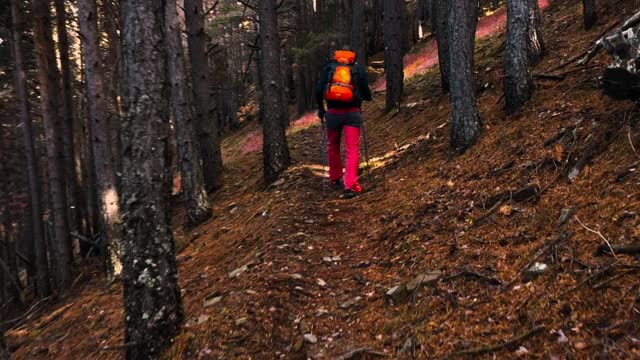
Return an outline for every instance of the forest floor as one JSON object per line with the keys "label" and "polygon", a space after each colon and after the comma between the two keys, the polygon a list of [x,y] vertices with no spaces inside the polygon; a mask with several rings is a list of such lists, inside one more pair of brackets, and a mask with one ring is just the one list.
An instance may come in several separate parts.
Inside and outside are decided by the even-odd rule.
{"label": "forest floor", "polygon": [[[179,268],[186,315],[185,327],[165,356],[170,359],[251,359],[362,358],[364,347],[394,358],[442,358],[465,353],[503,358],[640,358],[640,257],[607,250],[612,246],[640,241],[640,179],[638,175],[640,136],[637,109],[629,102],[616,102],[604,96],[595,86],[609,58],[601,54],[588,69],[565,68],[555,73],[576,69],[561,80],[537,79],[535,96],[522,113],[507,117],[503,111],[502,88],[503,34],[482,39],[477,46],[477,94],[485,129],[479,144],[460,157],[451,152],[448,145],[449,98],[441,92],[437,67],[409,79],[402,111],[383,114],[383,94],[365,108],[372,169],[360,179],[365,192],[353,200],[340,199],[340,193],[329,190],[324,199],[321,190],[321,129],[311,121],[288,133],[294,163],[282,179],[267,188],[262,184],[260,147],[246,151],[247,137],[255,134],[257,124],[248,126],[225,141],[226,187],[212,197],[217,218],[190,232],[177,231]],[[86,269],[73,289],[61,303],[49,304],[6,334],[17,359],[114,359],[122,357],[123,315],[120,284],[106,282],[98,271]],[[602,31],[640,7],[640,0],[602,2],[599,27],[583,32],[579,0],[555,0],[544,14],[544,32],[549,52],[533,73],[544,73],[585,50]],[[526,271],[537,262],[547,267],[536,274]],[[184,215],[176,210],[176,229],[184,222]],[[388,291],[401,283],[405,290],[387,296]],[[425,272],[432,276],[424,281],[411,281]]]}

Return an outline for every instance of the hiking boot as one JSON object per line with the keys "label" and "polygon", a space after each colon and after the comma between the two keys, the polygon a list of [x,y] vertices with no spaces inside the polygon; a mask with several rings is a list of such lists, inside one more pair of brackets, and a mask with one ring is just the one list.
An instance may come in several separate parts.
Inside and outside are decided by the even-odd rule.
{"label": "hiking boot", "polygon": [[357,193],[361,193],[363,189],[362,188],[359,184],[356,184],[353,190],[354,191]]}
{"label": "hiking boot", "polygon": [[350,189],[345,189],[344,192],[343,197],[346,199],[351,199],[357,196],[358,194],[359,193],[355,191]]}
{"label": "hiking boot", "polygon": [[343,188],[344,184],[342,179],[338,179],[336,180],[331,180],[330,183],[334,190],[338,190],[342,188]]}

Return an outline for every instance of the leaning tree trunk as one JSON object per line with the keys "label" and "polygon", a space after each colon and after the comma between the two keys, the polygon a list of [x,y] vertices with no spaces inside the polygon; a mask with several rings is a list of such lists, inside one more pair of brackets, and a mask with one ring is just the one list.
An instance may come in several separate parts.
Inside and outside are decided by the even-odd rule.
{"label": "leaning tree trunk", "polygon": [[263,129],[263,146],[264,178],[267,183],[273,182],[290,164],[290,159],[282,114],[282,107],[285,106],[281,95],[282,75],[280,64],[280,43],[278,31],[278,24],[275,0],[259,0],[259,15],[260,63],[259,61],[262,92],[260,107]]}
{"label": "leaning tree trunk", "polygon": [[474,43],[470,40],[475,37],[475,27],[469,26],[475,22],[469,20],[477,12],[477,0],[452,0],[451,9],[449,19],[451,78],[452,120],[451,129],[451,145],[457,152],[462,153],[476,143],[481,131],[481,124],[473,84],[474,80],[472,67],[474,52]]}
{"label": "leaning tree trunk", "polygon": [[404,6],[402,6],[401,1],[393,0],[385,0],[384,5],[384,18],[385,58],[386,90],[386,100],[385,111],[388,111],[395,107],[398,108],[404,92],[403,45],[403,39],[407,37],[403,30],[403,16]]}
{"label": "leaning tree trunk", "polygon": [[204,188],[204,181],[200,161],[200,155],[196,150],[195,136],[193,128],[193,105],[191,100],[185,72],[185,62],[175,1],[167,1],[165,7],[165,18],[169,81],[171,86],[171,106],[173,111],[176,137],[181,175],[181,187],[186,206],[189,227],[198,225],[211,216],[212,212]]}
{"label": "leaning tree trunk", "polygon": [[218,123],[210,107],[212,101],[209,80],[210,76],[205,46],[206,42],[204,24],[203,5],[202,0],[184,0],[185,17],[187,28],[188,37],[189,57],[191,65],[191,78],[193,89],[196,117],[195,127],[199,143],[199,148],[203,167],[206,190],[210,192],[217,190],[222,186],[222,176],[223,166],[218,129]]}
{"label": "leaning tree trunk", "polygon": [[29,104],[26,90],[27,85],[22,48],[23,38],[22,34],[23,28],[22,13],[17,0],[11,0],[12,26],[12,40],[15,68],[15,84],[21,119],[29,188],[31,219],[31,246],[33,250],[32,269],[35,280],[35,292],[39,298],[47,297],[50,293],[50,288],[48,272],[48,265],[44,234],[44,227],[42,215],[42,206],[39,168],[35,148],[32,124],[29,114]]}
{"label": "leaning tree trunk", "polygon": [[101,65],[101,61],[97,20],[97,6],[95,0],[79,0],[79,20],[81,37],[83,45],[83,56],[85,71],[88,109],[91,126],[91,139],[90,144],[93,149],[93,164],[96,177],[96,187],[102,226],[104,230],[104,238],[107,249],[105,253],[106,258],[107,272],[111,278],[120,276],[122,269],[121,259],[122,251],[122,233],[119,194],[117,186],[116,171],[112,155],[108,120],[109,112],[107,103],[108,98],[105,86],[104,70]]}
{"label": "leaning tree trunk", "polygon": [[590,29],[596,24],[597,20],[597,9],[596,0],[583,0],[584,25],[585,29]]}
{"label": "leaning tree trunk", "polygon": [[71,284],[72,253],[68,222],[68,212],[63,165],[64,153],[64,147],[62,139],[63,119],[58,113],[59,105],[59,91],[58,86],[60,78],[56,62],[51,27],[50,3],[46,0],[32,0],[34,24],[34,38],[41,98],[46,140],[49,189],[53,217],[52,262],[58,289],[62,290]]}
{"label": "leaning tree trunk", "polygon": [[166,40],[164,34],[165,27],[163,2],[154,0],[129,0],[123,3],[123,40],[124,74],[126,79],[127,109],[123,130],[123,175],[122,179],[123,229],[123,279],[124,287],[126,359],[145,359],[158,357],[160,352],[168,346],[179,330],[183,317],[176,262],[174,241],[170,221],[169,200],[171,184],[168,158],[169,120],[168,91],[166,79]]}
{"label": "leaning tree trunk", "polygon": [[531,97],[533,91],[531,78],[529,73],[528,44],[528,15],[529,17],[528,4],[529,0],[507,0],[507,36],[505,66],[504,89],[507,113],[513,113],[518,111]]}
{"label": "leaning tree trunk", "polygon": [[538,0],[527,0],[528,4],[528,50],[529,66],[535,66],[541,61],[546,51],[541,29],[541,15]]}
{"label": "leaning tree trunk", "polygon": [[356,53],[358,62],[366,67],[367,63],[366,42],[365,15],[365,0],[352,0],[352,10],[351,33],[351,47]]}
{"label": "leaning tree trunk", "polygon": [[80,200],[82,196],[82,192],[79,185],[78,176],[76,169],[76,159],[74,139],[73,98],[69,43],[67,31],[67,18],[64,0],[55,0],[56,24],[61,73],[61,98],[62,102],[61,113],[63,118],[62,127],[64,150],[64,156],[63,163],[68,194],[68,204],[70,211],[69,221],[71,230],[78,230],[84,212],[81,208]]}
{"label": "leaning tree trunk", "polygon": [[444,92],[449,92],[450,88],[450,73],[451,69],[450,58],[450,47],[451,41],[449,32],[450,27],[449,24],[451,4],[452,0],[437,0],[435,5],[435,9],[432,20],[435,29],[438,48],[438,55],[441,78],[441,85]]}

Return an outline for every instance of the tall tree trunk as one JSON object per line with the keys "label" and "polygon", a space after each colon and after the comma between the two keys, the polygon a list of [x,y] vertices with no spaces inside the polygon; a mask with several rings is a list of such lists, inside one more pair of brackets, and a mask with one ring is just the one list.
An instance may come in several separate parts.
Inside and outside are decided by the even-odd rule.
{"label": "tall tree trunk", "polygon": [[191,75],[196,115],[195,127],[199,142],[200,152],[203,167],[206,190],[210,192],[217,190],[222,186],[222,175],[223,167],[218,130],[218,121],[213,114],[210,105],[212,103],[211,92],[209,88],[209,70],[205,47],[205,33],[202,0],[184,0],[185,15],[188,37],[189,57],[191,65]]}
{"label": "tall tree trunk", "polygon": [[122,152],[121,139],[122,117],[122,108],[120,98],[122,91],[123,76],[122,75],[122,53],[120,37],[120,31],[121,29],[119,20],[120,14],[114,2],[119,0],[105,0],[103,3],[104,9],[103,20],[105,31],[108,41],[108,48],[107,52],[109,60],[113,65],[109,81],[105,84],[108,90],[112,105],[114,110],[109,119],[109,124],[112,156],[116,173],[121,172],[122,166]]}
{"label": "tall tree trunk", "polygon": [[451,142],[452,147],[461,154],[477,142],[482,126],[477,105],[473,83],[474,83],[472,63],[474,54],[474,42],[470,40],[475,38],[476,28],[471,26],[474,22],[472,18],[477,18],[477,0],[452,0],[449,21],[450,47],[450,72],[452,109]]}
{"label": "tall tree trunk", "polygon": [[109,126],[108,122],[109,112],[107,104],[108,98],[105,86],[105,79],[101,62],[97,22],[97,6],[95,0],[79,0],[79,22],[84,55],[83,56],[87,88],[87,100],[90,120],[92,128],[90,142],[93,149],[94,170],[96,175],[96,187],[102,224],[104,231],[104,239],[107,246],[105,254],[108,275],[113,278],[120,275],[122,271],[121,257],[122,251],[122,235],[119,194],[117,186],[116,172],[111,151]]}
{"label": "tall tree trunk", "polygon": [[382,37],[383,33],[383,26],[384,0],[372,0],[373,5],[372,8],[373,17],[371,31],[370,30],[369,53],[375,53],[381,50],[381,44],[385,41],[380,41]]}
{"label": "tall tree trunk", "polygon": [[263,135],[264,179],[269,183],[277,179],[280,173],[284,171],[290,164],[289,153],[282,114],[282,107],[287,105],[283,103],[281,87],[283,83],[280,62],[280,42],[279,38],[277,14],[274,0],[259,0],[259,4],[260,71],[262,91],[260,110],[262,115]]}
{"label": "tall tree trunk", "polygon": [[352,10],[351,33],[351,46],[357,55],[357,61],[366,68],[367,64],[366,41],[365,16],[365,0],[352,0]]}
{"label": "tall tree trunk", "polygon": [[49,189],[53,219],[52,260],[57,286],[59,290],[66,288],[71,284],[71,277],[72,255],[68,221],[68,213],[63,162],[64,156],[64,147],[62,139],[63,120],[58,111],[59,107],[59,82],[60,76],[57,68],[51,28],[51,18],[48,0],[32,0],[34,24],[34,38],[36,49],[39,81],[46,140]]}
{"label": "tall tree trunk", "polygon": [[9,351],[5,341],[3,332],[1,330],[0,332],[0,360],[11,360],[11,354]]}
{"label": "tall tree trunk", "polygon": [[541,14],[538,0],[527,0],[528,4],[528,50],[529,66],[535,66],[541,61],[546,51],[541,29]]}
{"label": "tall tree trunk", "polygon": [[193,104],[191,100],[185,72],[185,62],[175,1],[166,1],[165,18],[169,81],[171,86],[171,105],[174,119],[179,162],[181,173],[181,187],[186,206],[189,227],[198,225],[210,217],[212,213],[204,187],[204,182],[199,154],[196,150],[195,137],[193,126]]}
{"label": "tall tree trunk", "polygon": [[71,68],[70,62],[69,41],[67,31],[67,18],[64,0],[54,0],[55,5],[58,45],[61,73],[61,96],[62,104],[61,113],[63,118],[62,127],[62,132],[64,148],[64,158],[63,163],[65,174],[65,181],[67,185],[67,193],[68,205],[70,210],[69,221],[70,230],[78,230],[81,222],[81,217],[83,212],[80,208],[80,202],[81,194],[76,167],[76,157],[74,139],[73,98]]}
{"label": "tall tree trunk", "polygon": [[597,20],[597,9],[596,0],[583,0],[584,27],[588,30],[592,28],[596,24]]}
{"label": "tall tree trunk", "polygon": [[391,0],[385,0],[384,5],[384,23],[385,53],[386,95],[386,100],[385,111],[388,111],[395,107],[399,107],[400,102],[403,96],[404,89],[403,48],[403,39],[407,37],[403,30],[402,14],[404,7],[402,5],[403,1]]}
{"label": "tall tree trunk", "polygon": [[170,223],[169,200],[171,185],[168,168],[168,160],[169,112],[166,73],[164,2],[153,0],[129,0],[123,3],[123,46],[124,74],[126,79],[127,109],[123,130],[123,174],[122,178],[123,230],[123,278],[125,313],[126,359],[148,359],[158,357],[160,352],[168,346],[179,330],[183,317],[183,312],[178,281],[174,241]]}
{"label": "tall tree trunk", "polygon": [[450,73],[451,69],[450,58],[450,47],[451,45],[449,20],[450,18],[451,6],[452,0],[438,0],[436,2],[434,16],[433,20],[437,39],[439,65],[441,77],[441,85],[444,92],[449,92],[450,88]]}
{"label": "tall tree trunk", "polygon": [[12,40],[15,68],[15,83],[16,93],[19,104],[27,169],[29,188],[31,219],[31,246],[33,250],[32,269],[35,279],[35,291],[37,296],[41,298],[49,296],[50,290],[48,271],[48,263],[44,235],[44,228],[42,216],[42,206],[39,168],[34,143],[32,124],[29,114],[29,104],[26,90],[27,85],[22,48],[23,39],[22,35],[23,27],[22,13],[17,0],[11,0],[12,26]]}
{"label": "tall tree trunk", "polygon": [[519,110],[531,97],[533,91],[531,78],[529,73],[528,44],[528,36],[529,0],[507,0],[507,36],[505,66],[504,89],[507,113],[513,113]]}

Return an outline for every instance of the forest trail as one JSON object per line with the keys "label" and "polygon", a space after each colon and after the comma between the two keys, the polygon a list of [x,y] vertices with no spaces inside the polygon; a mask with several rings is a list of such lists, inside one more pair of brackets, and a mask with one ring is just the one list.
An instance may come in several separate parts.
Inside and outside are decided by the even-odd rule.
{"label": "forest trail", "polygon": [[[407,99],[400,113],[382,113],[382,99],[365,106],[373,169],[361,179],[366,192],[348,202],[331,190],[323,200],[321,190],[320,129],[312,121],[289,132],[289,140],[294,164],[281,180],[265,189],[260,177],[260,147],[246,141],[258,128],[254,123],[225,141],[226,186],[212,198],[217,218],[189,232],[177,232],[179,270],[186,315],[185,327],[166,356],[171,359],[275,359],[335,358],[363,346],[399,358],[442,358],[457,351],[504,343],[523,334],[526,338],[497,350],[499,359],[519,356],[571,358],[604,352],[615,358],[640,357],[640,315],[637,309],[639,292],[637,256],[594,256],[603,239],[584,229],[574,217],[560,227],[557,220],[563,209],[572,209],[585,226],[598,229],[614,243],[640,238],[638,176],[627,172],[638,162],[630,147],[626,129],[637,135],[638,125],[627,117],[632,104],[609,100],[591,85],[597,80],[598,71],[575,71],[563,82],[540,81],[534,100],[523,113],[507,119],[501,108],[501,36],[483,38],[477,45],[478,70],[479,103],[485,127],[481,142],[461,157],[448,151],[449,101],[439,90],[439,74],[431,69],[407,83]],[[17,359],[121,359],[123,314],[119,284],[107,284],[97,271],[83,274],[66,302],[46,306],[7,334]],[[577,1],[556,1],[545,14],[545,30],[550,48],[559,53],[547,57],[536,70],[543,72],[586,48],[595,36],[619,17],[619,9],[604,8],[600,27],[590,32],[581,32]],[[405,284],[422,273],[441,270],[441,277],[390,303],[386,293],[396,285]],[[574,182],[566,181],[562,171],[585,153],[596,138],[599,151]],[[522,202],[503,200],[495,207],[497,195],[533,184],[544,192]],[[549,268],[536,278],[525,281],[522,276],[532,262],[543,262]],[[177,226],[185,220],[180,210],[173,216]],[[636,0],[624,4],[630,9],[640,5]],[[608,60],[603,57],[595,61],[603,68]],[[559,36],[571,28],[570,36]]]}

